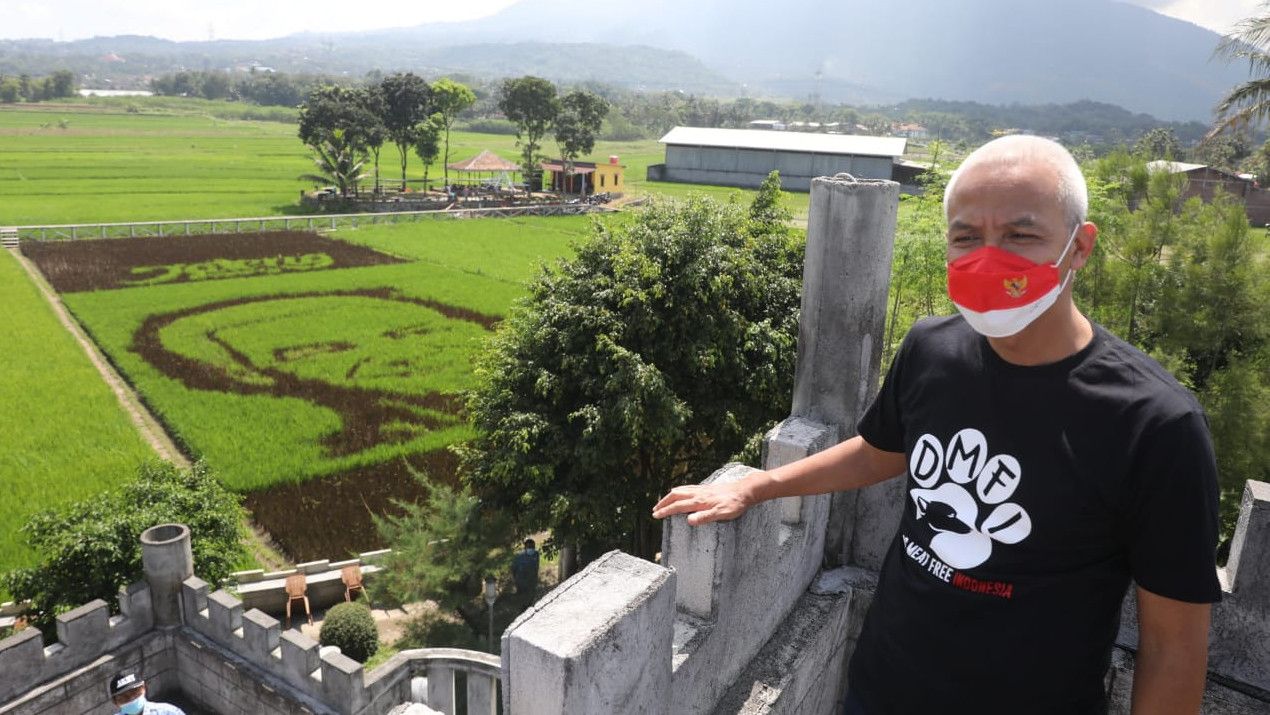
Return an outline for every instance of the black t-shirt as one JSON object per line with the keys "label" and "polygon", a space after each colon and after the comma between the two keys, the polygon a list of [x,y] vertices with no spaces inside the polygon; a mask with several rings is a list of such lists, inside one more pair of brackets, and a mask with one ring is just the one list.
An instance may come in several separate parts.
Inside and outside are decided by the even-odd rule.
{"label": "black t-shirt", "polygon": [[871,713],[1076,713],[1097,711],[1103,701],[1103,678],[1118,625],[1119,605],[1131,578],[1150,592],[1188,602],[1214,602],[1221,598],[1213,561],[1217,537],[1216,469],[1205,417],[1195,399],[1150,358],[1096,325],[1090,345],[1057,363],[1027,367],[1007,363],[959,316],[919,322],[905,339],[878,396],[859,424],[859,433],[871,446],[908,455],[905,508],[899,529],[884,561],[876,594],[850,665],[850,686]]}

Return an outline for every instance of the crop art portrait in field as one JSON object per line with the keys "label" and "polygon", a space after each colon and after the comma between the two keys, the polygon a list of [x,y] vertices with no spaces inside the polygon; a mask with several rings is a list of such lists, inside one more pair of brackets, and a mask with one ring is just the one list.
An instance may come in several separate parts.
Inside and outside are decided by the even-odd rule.
{"label": "crop art portrait in field", "polygon": [[321,440],[329,456],[348,456],[383,443],[405,442],[423,433],[459,423],[460,398],[441,389],[455,380],[448,372],[467,370],[466,363],[438,365],[434,356],[448,354],[480,337],[493,324],[490,318],[471,311],[382,289],[245,297],[149,316],[134,334],[132,350],[165,375],[192,389],[305,400],[329,409],[338,416],[339,425]]}

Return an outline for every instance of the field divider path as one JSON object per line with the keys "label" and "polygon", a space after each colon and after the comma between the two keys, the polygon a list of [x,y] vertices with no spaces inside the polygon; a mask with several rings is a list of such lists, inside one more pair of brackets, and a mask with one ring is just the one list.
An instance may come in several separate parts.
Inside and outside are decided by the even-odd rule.
{"label": "field divider path", "polygon": [[179,448],[157,419],[142,402],[139,396],[117,371],[86,333],[39,271],[29,259],[18,250],[12,250],[13,254],[50,306],[57,318],[82,348],[92,364],[115,395],[120,404],[143,438],[162,459],[184,468],[192,466],[190,460]]}
{"label": "field divider path", "polygon": [[[96,370],[115,395],[121,406],[139,433],[161,459],[183,468],[191,467],[191,461],[178,447],[161,423],[145,405],[132,387],[118,372],[87,334],[33,263],[17,249],[9,249],[51,308],[59,321],[81,347]],[[268,570],[277,570],[290,566],[289,560],[280,554],[280,550],[266,532],[248,518],[245,525],[248,537],[248,546],[253,556]]]}

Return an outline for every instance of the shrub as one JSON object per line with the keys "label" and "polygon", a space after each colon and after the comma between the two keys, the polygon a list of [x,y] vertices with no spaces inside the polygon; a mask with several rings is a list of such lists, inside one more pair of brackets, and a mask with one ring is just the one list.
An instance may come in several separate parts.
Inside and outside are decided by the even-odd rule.
{"label": "shrub", "polygon": [[478,436],[461,447],[464,483],[489,511],[501,511],[514,519],[512,532],[527,534],[549,529],[548,553],[561,544],[577,544],[584,561],[616,547],[650,560],[661,545],[661,523],[651,518],[648,507],[674,486],[699,482],[744,447],[751,436],[788,414],[796,358],[804,247],[801,238],[786,228],[777,175],[772,175],[747,210],[696,196],[683,203],[651,203],[630,221],[596,224],[594,237],[577,245],[575,257],[541,273],[529,286],[529,295],[507,315],[475,365],[475,383],[466,403]]}
{"label": "shrub", "polygon": [[202,462],[184,470],[159,461],[141,465],[136,476],[120,485],[118,489],[58,509],[34,514],[21,531],[41,560],[30,568],[20,568],[0,576],[0,582],[17,601],[31,600],[31,623],[52,638],[55,616],[98,597],[115,609],[118,589],[143,578],[139,537],[142,531],[156,524],[178,522],[190,527],[195,572],[210,583],[220,583],[242,559],[242,512],[238,496],[226,490]]}
{"label": "shrub", "polygon": [[343,654],[359,662],[364,662],[378,650],[378,632],[369,608],[363,604],[355,602],[347,602],[336,605],[327,611],[319,633],[319,641],[323,646],[338,646]]}

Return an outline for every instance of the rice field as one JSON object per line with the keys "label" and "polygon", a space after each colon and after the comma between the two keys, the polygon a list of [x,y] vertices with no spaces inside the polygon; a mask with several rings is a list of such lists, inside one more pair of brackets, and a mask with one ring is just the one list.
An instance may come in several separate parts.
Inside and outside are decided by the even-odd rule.
{"label": "rice field", "polygon": [[78,344],[63,327],[10,251],[0,251],[0,330],[4,334],[0,384],[0,431],[5,446],[0,451],[0,570],[34,564],[35,557],[22,542],[18,529],[33,512],[88,497],[112,486],[118,479],[132,475],[139,463],[154,456]]}
{"label": "rice field", "polygon": [[[111,98],[71,104],[52,103],[20,108],[0,106],[0,226],[262,216],[299,213],[299,193],[313,186],[296,178],[313,170],[309,150],[297,139],[295,123],[222,118],[243,114],[244,104],[168,98]],[[748,201],[754,192],[738,189],[645,181],[647,166],[664,160],[662,147],[655,139],[630,142],[598,142],[590,160],[603,162],[615,154],[625,166],[628,193],[682,197],[696,192],[722,200]],[[514,136],[452,132],[450,161],[460,161],[487,149],[514,161],[517,156]],[[381,154],[381,175],[386,182],[398,176],[396,148],[387,144]],[[785,201],[796,217],[807,215],[807,194],[788,194]],[[413,154],[409,161],[409,179],[421,179],[425,169]],[[442,176],[440,160],[428,169],[430,178]],[[543,151],[555,152],[550,142]]]}
{"label": "rice field", "polygon": [[[297,559],[325,557],[376,545],[367,512],[387,509],[391,499],[417,497],[404,462],[428,470],[435,479],[452,480],[454,463],[445,448],[471,435],[461,412],[461,393],[470,385],[472,360],[498,319],[522,293],[537,264],[568,254],[570,243],[591,230],[589,217],[554,217],[382,225],[337,233],[334,240],[313,235],[308,246],[296,238],[284,247],[293,254],[245,264],[242,253],[258,256],[272,251],[250,246],[279,240],[278,234],[244,235],[235,244],[222,235],[177,240],[198,245],[201,262],[235,269],[199,279],[142,284],[126,277],[170,274],[163,264],[174,256],[162,239],[109,239],[47,244],[29,241],[23,248],[52,273],[57,265],[106,265],[93,252],[131,253],[131,265],[111,265],[108,273],[125,279],[111,286],[77,283],[65,277],[63,300],[185,451],[208,461],[228,486],[245,494],[256,519]],[[275,271],[278,264],[334,254],[343,258],[295,271]],[[381,257],[374,261],[326,245],[335,244]],[[334,535],[323,533],[334,518],[343,526]],[[260,267],[256,275],[242,275],[243,265]]]}

